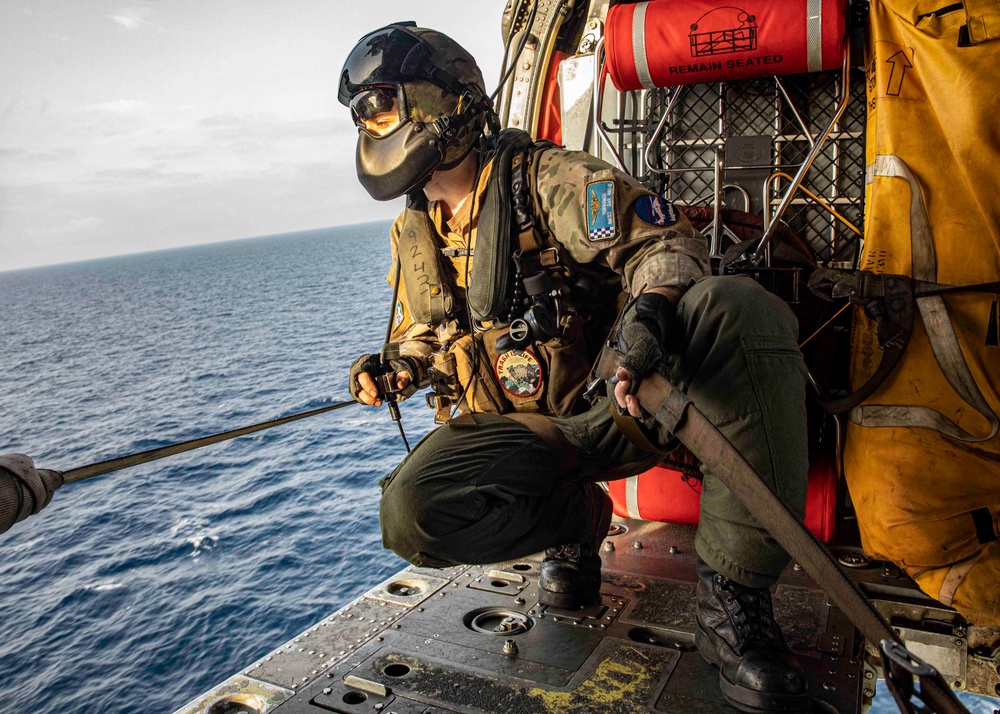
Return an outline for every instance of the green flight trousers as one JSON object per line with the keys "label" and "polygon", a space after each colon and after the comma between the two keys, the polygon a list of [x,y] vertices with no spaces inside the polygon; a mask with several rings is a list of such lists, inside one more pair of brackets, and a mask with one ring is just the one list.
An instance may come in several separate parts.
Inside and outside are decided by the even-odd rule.
{"label": "green flight trousers", "polygon": [[[495,562],[521,557],[558,544],[591,541],[595,527],[579,482],[600,479],[600,473],[618,465],[643,461],[650,456],[630,444],[613,423],[609,398],[603,397],[587,412],[569,418],[551,419],[578,451],[581,465],[574,473],[561,473],[558,458],[528,427],[499,415],[481,414],[461,425],[450,422],[427,435],[381,485],[380,520],[384,545],[414,565],[434,567]],[[786,304],[746,276],[701,278],[687,290],[677,305],[676,331],[683,350],[668,357],[667,375],[743,455],[781,499],[802,517],[808,465],[805,395],[806,371],[797,343],[797,321]],[[765,587],[772,584],[788,561],[787,553],[754,520],[737,497],[705,468],[696,546],[699,556],[716,571],[749,587]],[[652,420],[645,422],[667,451],[675,440]]]}

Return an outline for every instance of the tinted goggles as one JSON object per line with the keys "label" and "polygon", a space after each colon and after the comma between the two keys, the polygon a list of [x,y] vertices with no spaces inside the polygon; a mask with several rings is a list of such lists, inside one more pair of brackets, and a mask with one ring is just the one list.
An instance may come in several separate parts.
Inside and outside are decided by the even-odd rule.
{"label": "tinted goggles", "polygon": [[360,127],[372,135],[378,137],[388,134],[398,126],[406,115],[401,93],[394,87],[378,87],[360,91],[351,98],[350,105],[353,120]]}

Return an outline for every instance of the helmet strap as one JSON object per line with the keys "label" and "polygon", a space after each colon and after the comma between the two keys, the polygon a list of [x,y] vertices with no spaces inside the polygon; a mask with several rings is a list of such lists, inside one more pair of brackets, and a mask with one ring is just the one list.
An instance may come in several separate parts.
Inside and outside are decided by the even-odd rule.
{"label": "helmet strap", "polygon": [[[491,103],[475,85],[466,85],[460,95],[459,107],[454,114],[440,117],[430,124],[431,130],[446,144],[452,141],[459,131],[482,113],[487,112],[487,124],[493,111]],[[455,167],[463,160],[474,147],[475,142],[472,143],[462,156],[439,167],[441,169],[447,170]]]}

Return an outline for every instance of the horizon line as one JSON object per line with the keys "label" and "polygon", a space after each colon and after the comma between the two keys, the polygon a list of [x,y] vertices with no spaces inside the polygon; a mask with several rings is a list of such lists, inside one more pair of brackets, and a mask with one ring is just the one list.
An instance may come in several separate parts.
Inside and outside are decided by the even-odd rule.
{"label": "horizon line", "polygon": [[391,223],[393,218],[386,218],[310,228],[289,230],[278,233],[273,233],[205,241],[185,244],[168,247],[109,254],[74,260],[26,265],[13,268],[0,268],[0,276],[11,273],[22,271],[87,263],[116,258],[144,255],[167,252],[195,247],[276,237],[298,233],[303,233],[379,223]]}

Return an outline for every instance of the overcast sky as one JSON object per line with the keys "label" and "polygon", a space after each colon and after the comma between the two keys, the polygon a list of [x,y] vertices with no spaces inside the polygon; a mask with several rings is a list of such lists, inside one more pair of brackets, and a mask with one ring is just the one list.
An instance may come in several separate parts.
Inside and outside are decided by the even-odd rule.
{"label": "overcast sky", "polygon": [[355,129],[336,97],[336,78],[351,47],[369,30],[406,18],[448,33],[478,56],[488,84],[496,83],[502,52],[500,22],[505,0],[448,0],[353,2],[343,0],[143,0],[126,4],[103,0],[0,0],[0,270],[387,218],[401,209],[401,202],[375,203],[358,184],[354,168]]}

